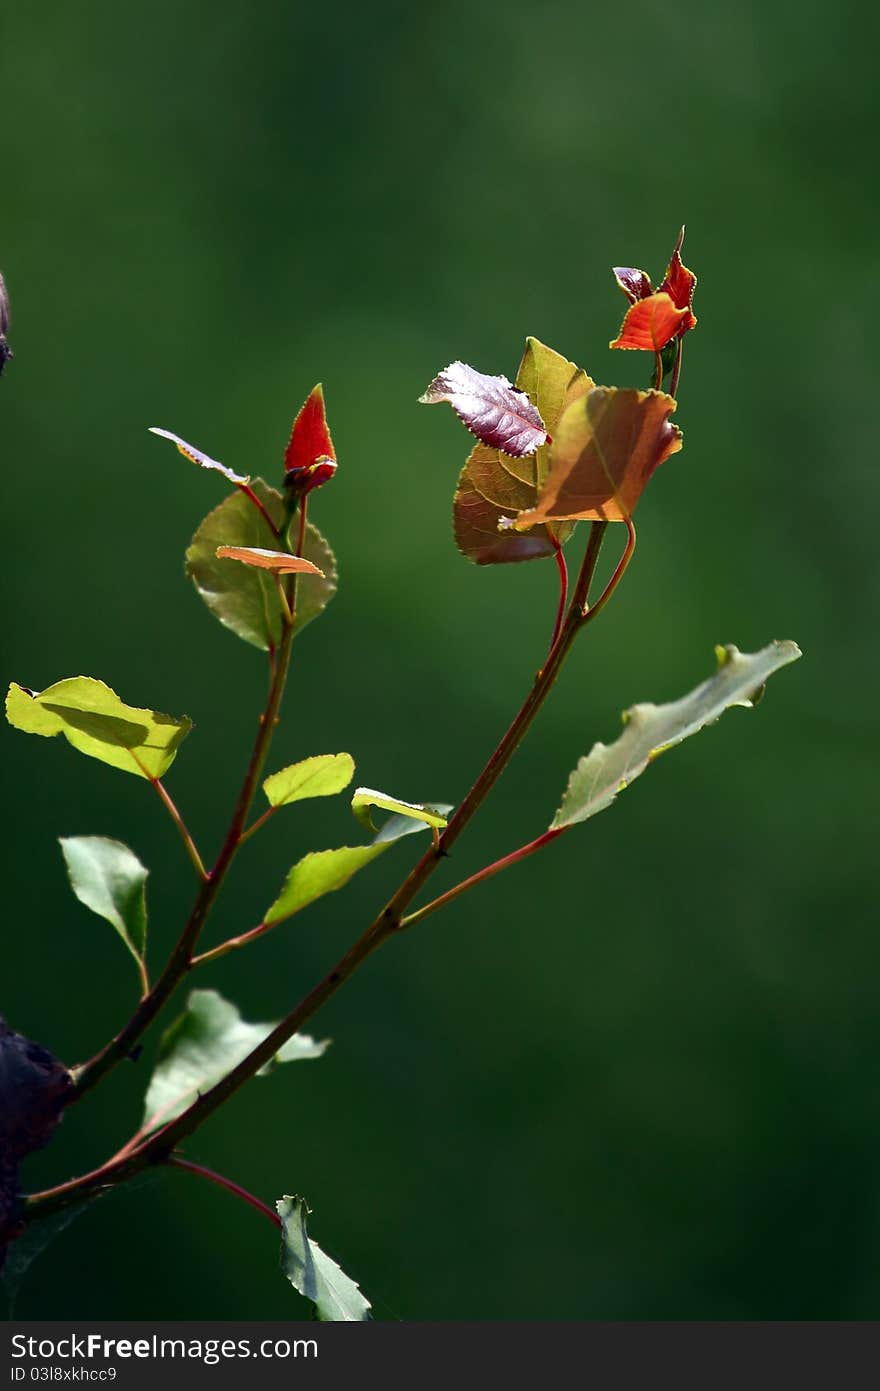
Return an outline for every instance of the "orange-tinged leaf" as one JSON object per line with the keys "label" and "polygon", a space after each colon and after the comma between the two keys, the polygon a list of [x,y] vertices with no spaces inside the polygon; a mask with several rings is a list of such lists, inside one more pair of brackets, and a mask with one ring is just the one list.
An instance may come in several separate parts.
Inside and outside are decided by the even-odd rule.
{"label": "orange-tinged leaf", "polygon": [[307,560],[290,554],[256,547],[219,546],[216,551],[217,557],[231,559],[278,574],[297,573],[316,575],[323,578],[324,572]]}
{"label": "orange-tinged leaf", "polygon": [[610,348],[642,350],[658,352],[672,340],[682,327],[683,321],[693,316],[688,308],[678,308],[666,291],[656,293],[631,305],[624,318],[618,338],[610,343]]}
{"label": "orange-tinged leaf", "polygon": [[285,470],[308,469],[320,459],[336,460],[336,453],[327,423],[322,386],[318,383],[310,393],[294,421],[290,438],[285,454]]}
{"label": "orange-tinged leaf", "polygon": [[535,457],[520,462],[531,465],[531,479],[528,483],[505,468],[502,457],[498,451],[477,443],[468,458],[465,468],[471,486],[498,510],[505,510],[516,513],[533,505],[536,498]]}
{"label": "orange-tinged leaf", "polygon": [[672,397],[661,392],[599,386],[581,400],[572,404],[559,421],[551,454],[550,472],[534,508],[518,515],[515,526],[523,531],[541,522],[561,519],[623,521],[630,517],[647,482],[662,461],[681,448],[681,432],[667,420],[677,405]]}
{"label": "orange-tinged leaf", "polygon": [[683,265],[680,254],[686,228],[682,227],[663,280],[659,290],[668,294],[676,307],[687,310],[687,314],[680,329],[682,334],[696,326],[697,320],[691,309],[697,278],[693,272]]}

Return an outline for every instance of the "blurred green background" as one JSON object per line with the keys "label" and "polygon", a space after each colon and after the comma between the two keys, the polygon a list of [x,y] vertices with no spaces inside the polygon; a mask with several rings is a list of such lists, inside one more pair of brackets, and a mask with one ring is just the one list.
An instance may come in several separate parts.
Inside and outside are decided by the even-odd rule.
{"label": "blurred green background", "polygon": [[[290,421],[312,383],[323,379],[341,469],[313,506],[341,561],[340,595],[303,637],[272,767],[313,752],[351,750],[362,782],[411,799],[459,799],[519,702],[545,650],[555,597],[552,565],[476,570],[453,550],[450,493],[469,442],[450,412],[415,404],[430,377],[455,356],[512,375],[528,332],[579,360],[600,382],[644,383],[647,358],[607,351],[625,307],[608,268],[622,261],[661,275],[680,222],[700,281],[679,400],[687,448],[663,467],[640,506],[638,556],[612,606],[582,642],[526,747],[436,883],[441,889],[544,829],[575,758],[615,732],[624,705],[678,696],[709,673],[716,640],[752,650],[774,637],[798,639],[806,658],[774,679],[766,700],[670,755],[610,811],[382,952],[315,1022],[335,1043],[325,1059],[255,1082],[191,1141],[187,1152],[263,1195],[307,1194],[315,1237],[364,1285],[380,1318],[874,1318],[880,1315],[880,952],[875,905],[876,598],[876,201],[874,182],[876,12],[865,4],[604,6],[514,1],[443,6],[92,0],[8,7],[0,23],[0,260],[13,296],[15,357],[0,387],[5,584],[4,674],[37,689],[79,671],[105,678],[128,702],[191,715],[198,724],[167,781],[207,851],[218,844],[263,693],[264,660],[214,623],[181,574],[189,534],[225,489],[146,433],[153,423],[173,429],[233,467],[277,480]],[[176,937],[191,891],[191,871],[172,828],[142,782],[3,726],[5,846],[2,1012],[71,1063],[91,1054],[127,1014],[136,978],[112,931],[70,897],[55,836],[116,834],[149,865],[153,963]],[[96,1205],[35,1266],[16,1308],[21,1317],[301,1317],[305,1308],[278,1273],[274,1237],[245,1207],[185,1174],[172,1174]],[[354,936],[416,855],[410,839],[339,894],[204,976],[253,1019],[278,1018]],[[357,836],[343,798],[294,807],[246,848],[210,927],[210,942],[252,925],[298,855]],[[137,1124],[149,1052],[76,1110],[24,1174],[29,1187],[52,1183],[101,1161]]]}

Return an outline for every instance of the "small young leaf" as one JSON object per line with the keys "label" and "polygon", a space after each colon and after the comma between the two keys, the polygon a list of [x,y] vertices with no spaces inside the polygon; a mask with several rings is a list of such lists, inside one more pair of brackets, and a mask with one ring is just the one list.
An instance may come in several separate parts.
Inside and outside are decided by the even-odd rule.
{"label": "small young leaf", "polygon": [[285,470],[289,472],[295,470],[306,470],[322,459],[336,460],[336,453],[327,423],[322,386],[318,384],[313,388],[294,421],[290,438],[285,454]]}
{"label": "small young leaf", "polygon": [[266,925],[274,925],[290,917],[321,897],[344,887],[357,872],[388,848],[390,841],[359,846],[343,847],[308,853],[291,868],[286,877],[280,893],[262,919]]}
{"label": "small young leaf", "polygon": [[550,472],[534,508],[518,515],[515,525],[521,530],[550,519],[580,519],[622,521],[629,518],[651,475],[664,460],[682,447],[680,431],[667,420],[677,404],[671,397],[662,392],[600,387],[572,404],[561,417],[553,443]]}
{"label": "small young leaf", "polygon": [[277,807],[304,799],[338,794],[349,785],[354,775],[355,765],[351,756],[346,753],[313,756],[291,765],[268,777],[263,783],[263,790],[270,804]]}
{"label": "small young leaf", "polygon": [[613,274],[618,285],[632,305],[654,293],[650,277],[643,271],[630,267],[613,267]]}
{"label": "small young leaf", "polygon": [[368,1319],[371,1306],[358,1287],[340,1268],[308,1235],[306,1217],[309,1210],[302,1197],[286,1195],[275,1204],[282,1224],[281,1264],[283,1273],[297,1290],[314,1304],[317,1317],[319,1321],[364,1321]]}
{"label": "small young leaf", "polygon": [[75,677],[60,681],[41,692],[33,692],[15,683],[10,685],[6,701],[6,713],[9,723],[22,731],[48,737],[61,733],[75,749],[110,765],[143,778],[161,778],[172,764],[180,744],[193,726],[186,716],[178,719],[150,710],[127,706],[103,681],[87,677]]}
{"label": "small young leaf", "polygon": [[253,547],[245,547],[224,545],[217,548],[216,555],[219,559],[230,559],[278,574],[297,573],[316,575],[324,579],[324,572],[305,558],[296,557],[288,553]]}
{"label": "small young leaf", "polygon": [[[161,1039],[158,1059],[145,1099],[144,1124],[164,1124],[182,1113],[197,1096],[208,1090],[225,1076],[273,1030],[275,1023],[249,1023],[243,1020],[237,1008],[214,990],[204,989],[190,992],[185,1013],[170,1026]],[[272,1062],[261,1069],[257,1075],[266,1075],[276,1063],[318,1058],[326,1051],[330,1040],[316,1041],[306,1034],[297,1034],[285,1043]]]}
{"label": "small young leaf", "polygon": [[146,948],[147,922],[145,889],[148,871],[129,848],[119,841],[103,837],[83,837],[61,838],[60,843],[72,889],[78,900],[114,927],[137,962],[143,962]]}
{"label": "small young leaf", "polygon": [[532,454],[547,441],[547,433],[539,412],[524,392],[516,389],[505,377],[485,375],[457,360],[438,375],[419,399],[421,403],[430,404],[448,402],[469,431],[484,444],[509,455],[521,457]]}
{"label": "small young leaf", "polygon": [[[217,547],[230,546],[274,550],[278,540],[260,513],[241,492],[235,492],[221,503],[202,521],[186,553],[186,569],[203,601],[223,625],[247,642],[263,650],[279,643],[282,627],[282,612],[276,587],[270,576],[253,567],[236,567],[217,557]],[[316,528],[308,523],[303,557],[323,573],[323,578],[316,577],[298,593],[295,626],[297,632],[321,613],[336,591],[336,562],[332,551]],[[286,514],[281,495],[258,478],[250,485],[277,527],[282,525]]]}
{"label": "small young leaf", "polygon": [[686,227],[682,226],[667,269],[659,290],[668,293],[676,306],[687,310],[687,316],[682,325],[681,334],[695,327],[697,320],[691,310],[697,278],[693,272],[683,265],[680,255]]}
{"label": "small young leaf", "polygon": [[681,700],[661,705],[642,703],[624,712],[624,731],[612,746],[597,743],[588,756],[583,757],[573,771],[551,829],[567,827],[587,819],[609,806],[621,791],[640,775],[657,756],[718,719],[725,710],[735,705],[754,706],[769,675],[802,656],[798,647],[791,641],[775,641],[755,654],[740,653],[734,645],[716,648],[718,667],[713,675]]}
{"label": "small young leaf", "polygon": [[352,810],[357,820],[369,830],[376,832],[370,809],[375,807],[399,815],[410,817],[420,821],[431,827],[442,828],[447,824],[446,817],[433,806],[425,804],[412,804],[365,787],[356,789],[351,802]]}
{"label": "small young leaf", "polygon": [[[410,815],[395,813],[389,817],[373,838],[372,845],[383,845],[392,843],[405,836],[427,831],[429,828],[425,822],[415,819]],[[453,805],[440,802],[433,804],[432,809],[439,815],[446,817],[453,809]]]}
{"label": "small young leaf", "polygon": [[237,474],[231,469],[189,444],[174,433],[158,427],[149,427],[151,433],[172,441],[183,456],[192,462],[206,469],[219,472],[232,483],[238,485],[245,485],[250,481],[248,477]]}

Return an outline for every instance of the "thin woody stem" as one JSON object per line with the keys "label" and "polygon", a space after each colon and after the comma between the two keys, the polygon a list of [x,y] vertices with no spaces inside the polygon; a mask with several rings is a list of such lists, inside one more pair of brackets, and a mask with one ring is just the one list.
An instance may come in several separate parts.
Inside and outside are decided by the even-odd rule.
{"label": "thin woody stem", "polygon": [[548,830],[531,842],[502,858],[495,861],[472,875],[413,913],[403,918],[400,923],[400,929],[412,927],[434,912],[445,906],[473,887],[530,856],[550,843],[570,827],[559,827]]}
{"label": "thin woody stem", "polygon": [[222,1175],[200,1164],[172,1155],[165,1161],[168,1165],[203,1178],[219,1186],[240,1199],[262,1214],[277,1228],[281,1228],[281,1220],[275,1212],[249,1191]]}
{"label": "thin woody stem", "polygon": [[261,514],[275,537],[280,540],[281,536],[281,530],[272,519],[264,505],[248,483],[237,484],[241,491],[257,509]]}
{"label": "thin woody stem", "polygon": [[142,999],[123,1029],[89,1061],[73,1069],[75,1100],[92,1088],[103,1076],[128,1055],[191,967],[194,948],[241,841],[242,832],[265,761],[277,721],[290,662],[293,628],[289,624],[284,627],[276,652],[268,694],[248,765],[222,846],[213,867],[205,876],[183,930],[161,974],[152,988]]}
{"label": "thin woody stem", "polygon": [[566,561],[561,544],[549,525],[547,525],[547,532],[553,546],[560,582],[560,588],[558,605],[555,623],[550,643],[549,652],[553,649],[559,637],[564,619],[567,601],[569,581]]}
{"label": "thin woody stem", "polygon": [[277,924],[271,923],[261,923],[256,927],[246,932],[230,938],[210,950],[193,957],[191,964],[194,968],[216,959],[234,950],[241,948],[271,930]]}
{"label": "thin woody stem", "polygon": [[669,386],[669,395],[675,397],[678,388],[682,363],[683,349],[683,335],[678,338],[676,354]]}
{"label": "thin woody stem", "polygon": [[179,833],[188,855],[195,868],[198,875],[204,882],[208,877],[204,864],[190,832],[184,820],[170,795],[160,779],[151,777],[150,781],[170,815]]}

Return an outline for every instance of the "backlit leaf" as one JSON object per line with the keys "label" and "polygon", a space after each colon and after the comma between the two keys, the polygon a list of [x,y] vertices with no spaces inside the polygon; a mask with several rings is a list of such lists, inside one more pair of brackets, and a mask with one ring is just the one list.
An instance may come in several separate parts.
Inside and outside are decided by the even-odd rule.
{"label": "backlit leaf", "polygon": [[683,265],[680,254],[685,232],[683,225],[659,290],[668,293],[676,306],[687,310],[687,317],[682,321],[681,333],[687,332],[695,326],[697,321],[691,310],[697,278],[693,272]]}
{"label": "backlit leaf", "polygon": [[158,427],[149,427],[151,433],[169,440],[174,443],[180,453],[190,461],[206,469],[217,471],[234,484],[243,485],[249,483],[249,478],[238,474],[185,441],[174,433]]}
{"label": "backlit leaf", "polygon": [[672,397],[656,391],[599,387],[569,407],[558,424],[551,456],[550,473],[534,508],[516,517],[516,529],[526,529],[540,521],[553,519],[626,520],[630,515],[652,474],[662,461],[681,448],[681,433],[667,421],[676,404]]}
{"label": "backlit leaf", "polygon": [[119,841],[105,837],[87,836],[62,838],[60,842],[70,883],[76,898],[92,911],[111,923],[137,962],[142,962],[146,951],[147,919],[145,892],[148,871],[130,849]]}
{"label": "backlit leaf", "polygon": [[371,789],[362,787],[355,790],[351,804],[356,819],[369,830],[376,831],[372,818],[371,809],[376,808],[424,822],[428,827],[443,828],[447,823],[446,817],[434,807],[426,804],[412,804]]}
{"label": "backlit leaf", "polygon": [[[204,602],[221,623],[247,642],[263,650],[279,643],[282,627],[282,614],[276,586],[270,575],[250,566],[235,566],[217,557],[218,547],[227,546],[274,550],[278,542],[264,518],[241,492],[230,495],[202,521],[186,554],[186,568]],[[295,624],[296,632],[321,613],[336,591],[336,561],[330,547],[314,526],[307,524],[303,557],[324,573],[322,578],[315,577],[298,590]],[[286,509],[280,494],[257,478],[250,485],[277,527],[282,526]]]}
{"label": "backlit leaf", "polygon": [[643,271],[630,267],[613,267],[613,274],[619,286],[631,304],[635,303],[653,294],[653,287],[649,276]]}
{"label": "backlit leaf", "polygon": [[[553,555],[556,549],[545,525],[541,524],[525,535],[502,529],[504,522],[512,522],[517,513],[536,505],[538,480],[545,477],[552,447],[545,443],[531,457],[516,459],[481,444],[475,445],[460,477],[453,504],[454,535],[460,551],[477,565],[519,562]],[[594,384],[584,371],[534,337],[528,337],[516,379],[516,388],[525,391],[552,433],[565,407],[586,394]],[[553,524],[551,529],[558,542],[563,545],[574,531],[571,524]]]}
{"label": "backlit leaf", "polygon": [[504,377],[482,374],[463,362],[457,361],[451,364],[434,379],[420,399],[425,404],[448,402],[469,431],[485,444],[513,456],[531,455],[546,442],[547,434],[540,414],[524,392],[517,389]]}
{"label": "backlit leaf", "polygon": [[327,423],[322,386],[318,384],[312,390],[294,421],[290,439],[285,454],[285,471],[308,469],[320,459],[336,460],[336,453]]}
{"label": "backlit leaf", "polygon": [[610,342],[611,349],[647,350],[657,353],[679,333],[690,314],[689,309],[676,307],[670,295],[665,292],[658,292],[631,305],[627,311],[617,339]]}
{"label": "backlit leaf", "polygon": [[33,692],[15,683],[10,685],[5,704],[8,722],[22,731],[48,737],[61,734],[79,751],[117,768],[144,778],[161,778],[172,764],[180,744],[193,726],[186,716],[178,719],[154,711],[127,706],[113,690],[100,680],[80,676],[60,681],[40,692]]}
{"label": "backlit leaf", "polygon": [[338,753],[313,756],[291,765],[272,775],[263,782],[263,790],[271,806],[282,806],[302,799],[334,795],[342,791],[349,785],[354,775],[355,763],[348,753]]}
{"label": "backlit leaf", "polygon": [[302,1197],[285,1195],[275,1204],[282,1226],[281,1268],[284,1274],[297,1291],[313,1303],[318,1321],[366,1321],[369,1317],[370,1302],[363,1296],[358,1286],[308,1235],[306,1220],[309,1210]]}
{"label": "backlit leaf", "polygon": [[220,546],[215,553],[219,559],[230,559],[278,574],[297,573],[316,575],[323,578],[325,573],[306,559],[283,552],[252,547]]}
{"label": "backlit leaf", "polygon": [[644,703],[632,707],[623,714],[624,731],[612,745],[596,744],[589,755],[582,758],[573,771],[551,829],[570,826],[587,819],[608,807],[620,793],[662,753],[718,719],[725,710],[735,705],[752,706],[758,701],[768,676],[802,656],[798,647],[791,641],[776,641],[754,654],[740,653],[735,646],[716,647],[717,671],[681,700],[659,705]]}
{"label": "backlit leaf", "polygon": [[343,888],[356,873],[386,850],[391,842],[385,842],[351,847],[342,847],[308,853],[290,869],[279,894],[266,913],[263,920],[266,925],[275,925],[292,916],[325,895]]}
{"label": "backlit leaf", "polygon": [[[249,1023],[242,1018],[237,1008],[214,990],[203,989],[190,992],[185,1011],[165,1032],[160,1042],[159,1055],[145,1098],[144,1124],[163,1125],[183,1112],[194,1100],[222,1079],[274,1029],[275,1023]],[[296,1034],[284,1044],[271,1062],[259,1070],[258,1076],[266,1075],[277,1063],[318,1058],[326,1051],[330,1040],[317,1041],[307,1034]]]}

